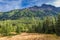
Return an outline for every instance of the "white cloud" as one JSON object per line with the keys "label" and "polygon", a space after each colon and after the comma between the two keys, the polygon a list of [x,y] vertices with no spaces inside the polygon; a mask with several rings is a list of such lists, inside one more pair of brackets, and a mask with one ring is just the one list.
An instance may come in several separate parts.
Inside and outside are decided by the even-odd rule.
{"label": "white cloud", "polygon": [[[6,1],[0,0],[0,11],[7,11],[15,9],[17,9],[21,8],[21,0],[15,1],[8,1],[10,2]],[[1,5],[1,3],[2,3],[2,4]],[[6,4],[5,5],[5,3],[6,3]],[[3,6],[3,4],[4,4],[4,5]]]}
{"label": "white cloud", "polygon": [[[21,8],[30,7],[31,6],[37,5],[40,6],[41,4],[46,3],[46,4],[51,4],[56,6],[60,6],[60,0],[55,0],[55,1],[54,0],[0,0],[0,11],[9,11],[9,10],[13,10],[13,9],[21,9]],[[24,2],[26,2],[24,3]],[[25,4],[25,3],[27,3]],[[23,2],[24,1],[24,2]],[[24,3],[24,4],[23,4]],[[27,5],[26,5],[27,4]],[[23,6],[22,5],[23,5]]]}
{"label": "white cloud", "polygon": [[55,0],[52,4],[56,6],[56,7],[60,7],[60,0]]}

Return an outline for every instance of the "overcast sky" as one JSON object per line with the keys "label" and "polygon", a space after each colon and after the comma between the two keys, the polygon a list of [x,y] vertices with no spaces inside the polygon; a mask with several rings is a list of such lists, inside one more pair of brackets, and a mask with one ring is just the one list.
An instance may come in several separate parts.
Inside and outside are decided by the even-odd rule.
{"label": "overcast sky", "polygon": [[49,4],[53,5],[57,7],[60,7],[60,0],[0,0],[0,11],[7,11],[15,9],[19,9],[32,6],[36,5],[40,6],[42,4]]}

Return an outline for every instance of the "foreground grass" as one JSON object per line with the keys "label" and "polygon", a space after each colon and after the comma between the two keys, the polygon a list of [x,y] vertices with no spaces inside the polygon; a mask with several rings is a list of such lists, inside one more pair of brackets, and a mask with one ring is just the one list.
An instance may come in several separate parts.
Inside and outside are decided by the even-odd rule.
{"label": "foreground grass", "polygon": [[21,33],[20,35],[10,36],[5,37],[1,37],[0,40],[60,40],[60,37],[53,34],[44,34],[32,33]]}

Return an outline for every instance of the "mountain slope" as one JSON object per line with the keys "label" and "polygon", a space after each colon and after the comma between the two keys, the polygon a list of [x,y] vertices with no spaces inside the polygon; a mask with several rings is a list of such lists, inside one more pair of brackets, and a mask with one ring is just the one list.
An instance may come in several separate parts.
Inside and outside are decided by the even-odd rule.
{"label": "mountain slope", "polygon": [[56,7],[51,5],[44,4],[41,6],[35,6],[23,9],[18,9],[7,12],[0,12],[0,19],[4,19],[2,20],[9,19],[18,19],[22,17],[42,17],[50,15],[48,16],[54,16],[58,14],[59,12],[60,14],[60,7]]}

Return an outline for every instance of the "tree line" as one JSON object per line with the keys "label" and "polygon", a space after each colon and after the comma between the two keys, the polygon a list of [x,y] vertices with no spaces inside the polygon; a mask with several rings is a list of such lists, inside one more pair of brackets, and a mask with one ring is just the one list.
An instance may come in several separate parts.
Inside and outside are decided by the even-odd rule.
{"label": "tree line", "polygon": [[51,16],[53,17],[49,16],[42,18],[44,19],[35,18],[33,17],[29,19],[29,18],[24,19],[26,18],[24,18],[17,20],[10,20],[0,21],[0,34],[4,36],[10,35],[14,33],[19,34],[23,32],[32,33],[40,33],[51,34],[55,34],[60,36],[60,15],[56,16],[58,17]]}

